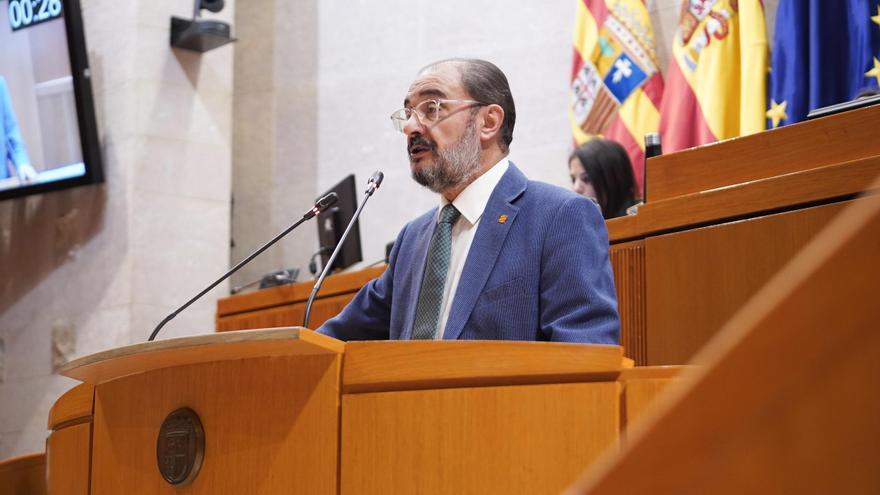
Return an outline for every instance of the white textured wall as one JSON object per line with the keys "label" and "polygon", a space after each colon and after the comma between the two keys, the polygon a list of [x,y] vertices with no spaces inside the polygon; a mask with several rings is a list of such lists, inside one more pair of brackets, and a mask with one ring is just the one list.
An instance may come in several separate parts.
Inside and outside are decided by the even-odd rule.
{"label": "white textured wall", "polygon": [[[172,51],[168,45],[170,15],[191,16],[191,3],[174,0],[83,0],[83,16],[93,79],[92,84],[105,164],[106,183],[0,203],[0,285],[0,437],[0,458],[43,449],[49,408],[59,395],[76,383],[53,373],[53,347],[62,360],[144,340],[158,321],[228,268],[230,173],[231,169],[232,47],[222,48],[204,55]],[[165,327],[166,337],[212,331],[215,299],[226,291],[221,287]],[[229,0],[221,18],[232,19],[235,3]]]}
{"label": "white textured wall", "polygon": [[481,0],[433,2],[427,0],[386,2],[379,12],[373,2],[321,1],[319,15],[319,97],[318,186],[323,191],[352,170],[363,184],[374,169],[384,170],[386,180],[363,214],[361,228],[365,262],[373,262],[384,257],[384,244],[393,240],[405,222],[436,204],[436,195],[415,184],[410,177],[403,136],[392,129],[389,114],[402,106],[403,98],[418,69],[435,60],[451,57],[474,57],[488,59],[500,67],[508,77],[517,107],[517,118],[510,158],[531,177],[563,185],[566,181],[565,163],[570,141],[566,109],[568,81],[572,53],[571,36],[576,3],[569,1],[540,2],[519,0],[501,2]]}

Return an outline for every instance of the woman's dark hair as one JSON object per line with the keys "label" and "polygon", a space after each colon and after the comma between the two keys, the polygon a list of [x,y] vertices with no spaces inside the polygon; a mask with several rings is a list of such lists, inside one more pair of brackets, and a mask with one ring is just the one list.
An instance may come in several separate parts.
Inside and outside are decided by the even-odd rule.
{"label": "woman's dark hair", "polygon": [[635,203],[635,181],[630,160],[624,148],[616,142],[599,138],[594,138],[579,147],[569,156],[569,163],[573,159],[577,159],[582,165],[592,184],[597,196],[597,200],[606,219],[625,215],[627,208]]}

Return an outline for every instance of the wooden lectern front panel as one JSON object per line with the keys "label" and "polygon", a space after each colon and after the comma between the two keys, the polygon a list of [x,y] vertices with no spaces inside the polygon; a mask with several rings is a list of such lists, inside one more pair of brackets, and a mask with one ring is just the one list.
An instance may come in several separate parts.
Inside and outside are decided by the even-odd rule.
{"label": "wooden lectern front panel", "polygon": [[343,394],[341,489],[342,495],[401,493],[439,494],[456,493],[557,493],[574,480],[580,471],[608,447],[615,444],[619,427],[618,384],[613,382],[462,388],[354,394]]}
{"label": "wooden lectern front panel", "polygon": [[83,495],[89,495],[89,463],[91,428],[91,423],[87,422],[66,427],[51,433],[47,441],[47,458],[48,494]]}
{"label": "wooden lectern front panel", "polygon": [[[338,396],[339,356],[335,355],[265,357],[204,363],[161,369],[121,378],[99,385],[96,391],[94,428],[92,492],[96,494],[176,494],[336,493],[337,488]],[[191,484],[180,490],[163,480],[157,465],[157,438],[160,427],[168,414],[181,407],[190,407],[200,416],[205,438],[204,461],[199,474]]]}

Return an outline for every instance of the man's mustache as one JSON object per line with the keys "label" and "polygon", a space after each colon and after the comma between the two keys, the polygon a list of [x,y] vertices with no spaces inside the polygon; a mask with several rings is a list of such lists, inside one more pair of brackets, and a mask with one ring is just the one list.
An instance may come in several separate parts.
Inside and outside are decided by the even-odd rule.
{"label": "man's mustache", "polygon": [[435,144],[421,136],[416,135],[410,138],[408,144],[408,151],[411,153],[415,147],[424,147],[432,151],[435,149]]}

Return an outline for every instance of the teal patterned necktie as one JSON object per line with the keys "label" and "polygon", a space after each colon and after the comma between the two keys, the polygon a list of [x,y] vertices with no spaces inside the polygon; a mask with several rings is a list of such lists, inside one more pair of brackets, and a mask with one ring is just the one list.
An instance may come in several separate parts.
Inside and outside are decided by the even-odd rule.
{"label": "teal patterned necktie", "polygon": [[433,339],[437,329],[444,290],[451,257],[451,247],[452,227],[461,214],[452,204],[448,204],[441,210],[438,223],[435,229],[428,252],[426,264],[418,300],[412,335],[412,339]]}

